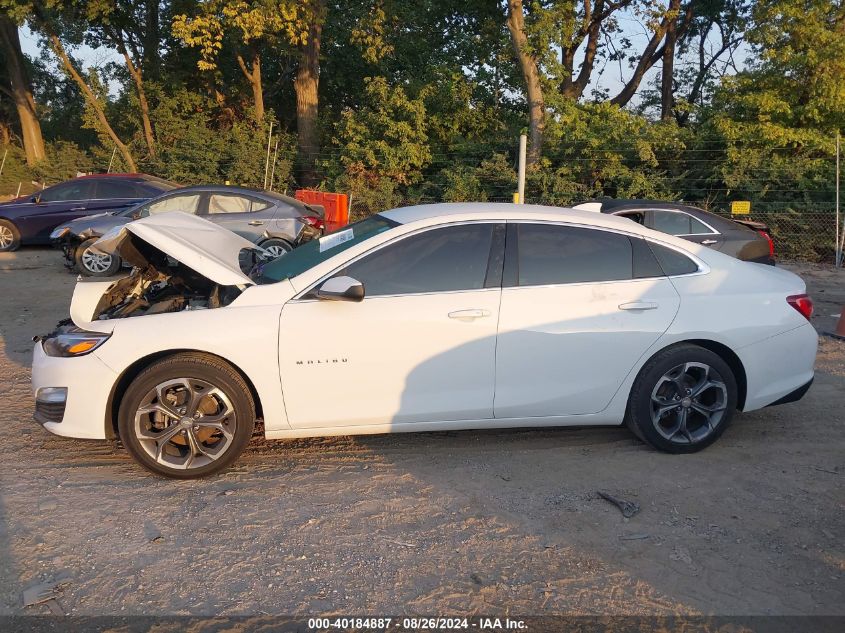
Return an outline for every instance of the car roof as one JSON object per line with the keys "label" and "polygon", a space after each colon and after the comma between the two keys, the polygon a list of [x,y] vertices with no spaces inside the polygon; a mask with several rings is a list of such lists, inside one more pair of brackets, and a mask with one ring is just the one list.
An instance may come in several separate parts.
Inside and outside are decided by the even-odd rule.
{"label": "car roof", "polygon": [[718,215],[687,203],[679,201],[641,200],[611,199],[600,199],[588,201],[601,204],[601,212],[606,214],[619,212],[624,210],[647,209],[683,211],[706,222],[716,229],[722,232],[736,230],[743,231],[744,227],[730,219]]}
{"label": "car roof", "polygon": [[308,207],[304,202],[280,193],[233,185],[226,185],[208,184],[206,185],[193,185],[180,188],[167,193],[175,194],[194,191],[201,192],[241,193],[260,197],[286,203],[295,206],[302,208]]}
{"label": "car roof", "polygon": [[158,177],[142,173],[97,173],[93,174],[88,174],[76,177],[79,179],[92,179],[115,178],[123,179],[146,180],[151,180],[169,182]]}
{"label": "car roof", "polygon": [[505,220],[539,220],[558,221],[562,219],[576,223],[622,230],[628,232],[639,232],[640,226],[625,218],[569,208],[538,205],[524,205],[509,203],[445,203],[427,204],[405,207],[383,212],[379,215],[401,224],[407,224],[435,219],[445,220],[452,219],[456,221],[478,219]]}

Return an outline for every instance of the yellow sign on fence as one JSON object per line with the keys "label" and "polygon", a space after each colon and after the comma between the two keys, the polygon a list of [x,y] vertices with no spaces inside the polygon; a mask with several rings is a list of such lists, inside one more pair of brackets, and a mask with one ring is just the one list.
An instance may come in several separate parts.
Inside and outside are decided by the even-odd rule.
{"label": "yellow sign on fence", "polygon": [[750,201],[733,201],[731,204],[731,213],[734,215],[748,215],[750,212],[751,205]]}

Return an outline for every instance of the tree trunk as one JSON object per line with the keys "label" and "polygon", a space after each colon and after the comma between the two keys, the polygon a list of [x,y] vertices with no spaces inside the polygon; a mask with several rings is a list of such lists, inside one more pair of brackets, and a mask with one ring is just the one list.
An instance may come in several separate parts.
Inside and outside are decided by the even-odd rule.
{"label": "tree trunk", "polygon": [[255,51],[252,61],[252,70],[248,68],[242,56],[237,54],[237,61],[244,75],[249,82],[253,93],[255,120],[260,123],[263,122],[265,114],[260,59],[260,55]]}
{"label": "tree trunk", "polygon": [[319,59],[324,12],[324,0],[312,0],[309,4],[310,22],[307,42],[302,45],[298,71],[294,83],[297,107],[298,150],[302,167],[301,180],[305,186],[314,186],[317,182],[317,175],[315,169],[315,162],[319,153],[318,118],[319,99],[318,95],[320,66]]}
{"label": "tree trunk", "polygon": [[152,126],[150,118],[150,111],[143,84],[143,80],[141,75],[141,71],[136,67],[126,49],[122,44],[120,48],[126,62],[127,68],[135,84],[138,95],[144,135],[150,157],[155,157],[156,153],[155,140]]}
{"label": "tree trunk", "polygon": [[123,158],[130,172],[137,172],[137,166],[128,148],[120,139],[112,128],[98,99],[74,66],[60,40],[50,28],[41,23],[55,52],[60,59],[66,71],[74,80],[80,88],[88,103],[94,111],[99,123],[115,145]]}
{"label": "tree trunk", "polygon": [[32,165],[45,158],[45,148],[31,87],[20,43],[17,27],[7,16],[0,16],[0,38],[4,48],[11,89],[21,127],[21,135],[28,165]]}
{"label": "tree trunk", "polygon": [[527,37],[525,33],[522,0],[509,0],[507,24],[509,29],[517,58],[526,84],[529,114],[529,147],[527,155],[527,165],[537,163],[541,155],[545,124],[545,110],[544,101],[537,62],[529,52]]}
{"label": "tree trunk", "polygon": [[674,62],[675,46],[677,37],[676,20],[672,19],[668,27],[666,34],[666,41],[663,54],[662,64],[661,87],[661,120],[666,121],[672,119],[674,101],[673,96]]}
{"label": "tree trunk", "polygon": [[160,68],[160,56],[159,47],[161,43],[160,18],[160,0],[147,0],[145,5],[146,23],[146,30],[143,45],[143,52],[141,64],[144,75],[150,78],[154,78],[158,77]]}

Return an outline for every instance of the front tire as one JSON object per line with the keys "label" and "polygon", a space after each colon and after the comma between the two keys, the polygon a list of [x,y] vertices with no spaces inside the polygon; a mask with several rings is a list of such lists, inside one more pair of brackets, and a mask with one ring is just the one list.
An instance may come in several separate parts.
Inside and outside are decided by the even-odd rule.
{"label": "front tire", "polygon": [[122,265],[122,261],[117,255],[96,253],[89,249],[100,237],[93,237],[84,241],[78,245],[74,252],[74,258],[77,270],[84,276],[101,277],[106,277],[114,275],[119,271]]}
{"label": "front tire", "polygon": [[690,453],[702,450],[717,440],[729,425],[737,405],[738,390],[733,372],[726,362],[714,352],[693,344],[680,344],[659,352],[643,366],[632,387],[625,419],[628,426],[637,437],[658,450],[671,453]]}
{"label": "front tire", "polygon": [[199,478],[219,472],[231,465],[243,451],[252,436],[255,418],[255,406],[249,389],[241,375],[220,358],[200,353],[185,353],[168,357],[153,363],[135,378],[123,396],[119,410],[118,427],[120,438],[130,454],[141,466],[161,476],[178,479]]}
{"label": "front tire", "polygon": [[21,241],[20,233],[15,225],[11,222],[4,219],[0,219],[0,252],[11,252],[16,250],[20,247]]}

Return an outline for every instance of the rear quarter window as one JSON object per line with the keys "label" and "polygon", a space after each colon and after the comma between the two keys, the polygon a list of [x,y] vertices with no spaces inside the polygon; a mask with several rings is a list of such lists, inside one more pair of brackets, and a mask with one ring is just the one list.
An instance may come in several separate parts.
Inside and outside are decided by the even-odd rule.
{"label": "rear quarter window", "polygon": [[668,276],[674,276],[694,273],[699,271],[699,268],[695,261],[675,250],[652,242],[647,242],[664,272]]}

